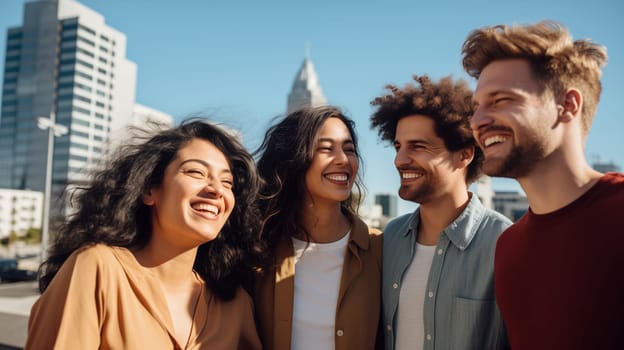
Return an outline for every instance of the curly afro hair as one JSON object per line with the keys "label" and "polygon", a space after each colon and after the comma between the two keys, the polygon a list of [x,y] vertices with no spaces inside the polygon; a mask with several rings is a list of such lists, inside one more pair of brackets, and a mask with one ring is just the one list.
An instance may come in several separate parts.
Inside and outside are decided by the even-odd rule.
{"label": "curly afro hair", "polygon": [[434,82],[426,75],[414,75],[413,79],[416,83],[407,84],[402,88],[390,84],[385,87],[391,93],[375,98],[370,104],[377,109],[371,117],[371,128],[377,128],[379,136],[382,140],[390,142],[394,141],[398,121],[402,118],[416,114],[428,116],[434,121],[436,135],[444,140],[445,145],[448,150],[453,152],[472,147],[475,149],[474,158],[467,170],[466,181],[469,184],[475,181],[481,174],[481,165],[483,161],[482,151],[478,148],[472,134],[470,126],[470,118],[473,114],[472,93],[466,81],[460,79],[454,82],[450,76],[444,77],[438,83]]}

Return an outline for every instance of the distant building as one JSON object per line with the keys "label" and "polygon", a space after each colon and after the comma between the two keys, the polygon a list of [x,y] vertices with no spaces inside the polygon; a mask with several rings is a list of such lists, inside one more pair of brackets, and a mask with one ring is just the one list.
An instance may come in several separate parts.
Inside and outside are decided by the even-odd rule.
{"label": "distant building", "polygon": [[592,166],[595,170],[602,173],[613,172],[620,172],[620,167],[615,164],[616,163],[610,162],[606,163],[600,162],[594,162]]}
{"label": "distant building", "polygon": [[377,204],[371,206],[365,205],[361,206],[358,215],[368,226],[380,229],[383,229],[388,221],[388,218],[382,214],[382,206]]}
{"label": "distant building", "polygon": [[499,212],[507,217],[514,222],[518,220],[521,216],[525,214],[528,209],[528,202],[527,197],[515,191],[495,191],[492,201],[493,205],[493,209]]}
{"label": "distant building", "polygon": [[175,119],[170,115],[165,113],[140,104],[134,104],[131,117],[128,121],[124,128],[115,131],[111,133],[110,148],[113,148],[121,143],[126,143],[136,136],[141,136],[147,133],[153,133],[164,129],[168,129],[172,127]]}
{"label": "distant building", "polygon": [[318,78],[313,65],[310,59],[306,57],[303,62],[301,67],[296,75],[290,92],[288,97],[287,114],[288,114],[300,108],[308,106],[319,106],[327,104],[327,100],[323,94]]}
{"label": "distant building", "polygon": [[0,239],[7,238],[13,231],[17,236],[22,236],[31,228],[41,229],[42,223],[43,193],[35,191],[6,189],[0,189]]}
{"label": "distant building", "polygon": [[483,205],[487,208],[492,209],[494,208],[493,203],[494,192],[492,188],[492,182],[490,176],[484,175],[477,180],[476,185],[476,193]]}
{"label": "distant building", "polygon": [[392,194],[375,194],[375,204],[380,205],[382,209],[382,215],[388,218],[393,218],[397,216],[398,210],[398,200],[396,196]]}
{"label": "distant building", "polygon": [[[135,105],[137,65],[126,58],[126,36],[121,32],[107,25],[103,16],[74,0],[46,0],[26,2],[22,26],[8,28],[4,71],[0,133],[0,188],[44,191],[47,153],[48,131],[37,129],[37,118],[55,114],[57,123],[66,127],[69,131],[66,135],[55,138],[52,181],[52,199],[62,198],[64,189],[67,185],[87,182],[90,171],[102,160],[114,134],[131,122]],[[62,215],[63,205],[51,204],[53,216]]]}

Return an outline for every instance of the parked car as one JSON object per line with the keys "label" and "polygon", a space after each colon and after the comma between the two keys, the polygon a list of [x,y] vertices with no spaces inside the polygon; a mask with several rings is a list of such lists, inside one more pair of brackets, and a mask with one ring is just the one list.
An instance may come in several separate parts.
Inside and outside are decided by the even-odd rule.
{"label": "parked car", "polygon": [[18,263],[17,259],[0,259],[0,282],[8,282],[31,281],[36,280],[37,276],[36,271],[21,269],[18,268]]}

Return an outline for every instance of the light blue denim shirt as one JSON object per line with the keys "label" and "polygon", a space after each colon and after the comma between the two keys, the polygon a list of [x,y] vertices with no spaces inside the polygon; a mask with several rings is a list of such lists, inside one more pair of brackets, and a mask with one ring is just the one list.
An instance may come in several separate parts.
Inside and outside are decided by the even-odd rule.
{"label": "light blue denim shirt", "polygon": [[[433,258],[428,278],[427,287],[424,303],[424,344],[422,348],[426,350],[459,349],[505,349],[509,348],[503,322],[495,300],[493,277],[494,255],[497,237],[512,223],[506,217],[483,206],[476,195],[472,194],[469,203],[465,209],[440,235]],[[420,214],[418,208],[414,213],[401,216],[388,223],[384,231],[382,288],[383,320],[385,331],[385,350],[395,350],[395,327],[400,291],[403,275],[413,260]]]}

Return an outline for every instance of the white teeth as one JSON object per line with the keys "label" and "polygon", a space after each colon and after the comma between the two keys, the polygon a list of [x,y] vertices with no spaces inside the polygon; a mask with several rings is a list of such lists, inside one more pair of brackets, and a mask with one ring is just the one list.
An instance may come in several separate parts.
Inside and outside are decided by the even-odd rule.
{"label": "white teeth", "polygon": [[495,136],[489,137],[484,140],[484,146],[487,147],[488,147],[493,144],[497,143],[501,143],[506,141],[507,139],[507,137],[506,137],[498,135]]}
{"label": "white teeth", "polygon": [[192,208],[199,211],[204,211],[209,212],[215,215],[218,213],[218,209],[216,206],[206,203],[195,203],[191,205]]}
{"label": "white teeth", "polygon": [[422,174],[420,174],[412,172],[402,172],[401,174],[401,178],[404,179],[414,179],[418,178],[422,176]]}
{"label": "white teeth", "polygon": [[347,181],[347,177],[348,178],[346,174],[341,174],[343,175],[327,175],[326,177],[330,180],[334,181],[338,181],[342,182]]}

